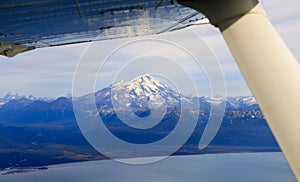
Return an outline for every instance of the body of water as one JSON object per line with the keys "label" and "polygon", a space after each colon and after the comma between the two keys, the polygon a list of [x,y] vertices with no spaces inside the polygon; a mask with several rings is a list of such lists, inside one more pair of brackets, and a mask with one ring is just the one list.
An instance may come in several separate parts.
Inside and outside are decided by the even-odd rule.
{"label": "body of water", "polygon": [[[6,182],[64,182],[68,181],[77,182],[116,182],[120,181],[124,182],[185,182],[194,181],[200,182],[221,181],[228,182],[241,181],[246,182],[259,181],[263,182],[268,181],[277,182],[294,182],[296,181],[282,153],[278,152],[272,153],[252,153],[218,154],[199,155],[179,156],[173,156],[161,161],[155,163],[142,165],[132,165],[120,163],[112,160],[84,162],[64,164],[51,166],[46,170],[38,170],[30,172],[8,174],[0,176],[0,182]],[[135,160],[144,160],[142,159],[132,159]]]}

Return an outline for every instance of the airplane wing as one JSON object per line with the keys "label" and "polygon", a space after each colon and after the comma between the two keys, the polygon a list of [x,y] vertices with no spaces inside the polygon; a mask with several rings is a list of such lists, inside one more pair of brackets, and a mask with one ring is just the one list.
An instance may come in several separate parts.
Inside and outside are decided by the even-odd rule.
{"label": "airplane wing", "polygon": [[206,17],[195,10],[183,6],[172,0],[133,0],[129,1],[121,0],[43,0],[12,0],[10,1],[2,1],[0,4],[0,55],[12,57],[19,53],[41,47],[47,47],[86,42],[147,35],[156,34],[180,29],[192,25]]}

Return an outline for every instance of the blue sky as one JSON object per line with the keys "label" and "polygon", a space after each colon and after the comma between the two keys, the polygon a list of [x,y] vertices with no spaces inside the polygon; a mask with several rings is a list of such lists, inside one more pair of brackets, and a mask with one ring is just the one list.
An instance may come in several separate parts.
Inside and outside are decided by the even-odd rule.
{"label": "blue sky", "polygon": [[[13,58],[0,57],[0,70],[1,74],[0,79],[1,86],[0,91],[0,98],[10,91],[15,91],[21,94],[28,95],[33,95],[43,97],[58,97],[72,92],[72,85],[73,77],[76,66],[88,44],[78,44],[65,46],[39,49],[18,55]],[[218,30],[210,25],[203,25],[199,26],[194,26],[189,29],[179,31],[175,33],[179,41],[190,41],[190,48],[198,46],[196,41],[194,41],[194,36],[190,34],[191,31],[196,32],[211,50],[219,62],[225,78],[227,95],[251,95],[249,90],[233,59]],[[294,54],[299,61],[300,59],[300,1],[294,0],[286,1],[283,8],[282,1],[276,0],[262,0],[261,2],[275,27]],[[107,75],[112,74],[114,69],[114,64],[139,50],[141,51],[152,48],[150,44],[144,44],[146,45],[137,47],[124,51],[127,54],[116,54],[114,60],[106,68],[105,72]],[[100,43],[113,50],[124,43],[132,41],[132,39],[124,39],[120,40],[106,41]],[[107,79],[103,79],[96,85],[100,88],[106,86],[111,83]],[[160,48],[171,55],[177,54],[172,50],[162,45]],[[201,80],[201,76],[195,76],[196,71],[192,69],[192,66],[186,66],[190,68],[191,75],[197,79]],[[201,93],[207,93],[209,88],[206,86],[200,88]],[[165,34],[153,38],[166,38],[169,34]]]}

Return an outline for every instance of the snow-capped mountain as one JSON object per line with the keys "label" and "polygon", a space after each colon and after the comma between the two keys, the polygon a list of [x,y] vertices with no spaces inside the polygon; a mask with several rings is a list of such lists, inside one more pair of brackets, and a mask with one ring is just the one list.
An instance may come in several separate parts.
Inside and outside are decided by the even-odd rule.
{"label": "snow-capped mountain", "polygon": [[[187,150],[193,154],[197,153],[199,142],[212,113],[210,109],[213,104],[224,103],[219,97],[197,97],[193,98],[182,95],[149,75],[142,75],[130,81],[122,81],[85,96],[74,98],[85,101],[91,101],[87,99],[95,96],[98,113],[91,112],[84,110],[87,116],[100,116],[107,129],[115,136],[124,141],[135,144],[147,144],[156,142],[168,136],[177,127],[179,122],[190,124],[191,118],[197,119],[197,123],[191,136],[183,147],[179,149],[178,154],[186,154]],[[86,150],[91,147],[83,137],[78,126],[73,108],[72,98],[61,97],[50,101],[38,100],[32,96],[26,98],[11,92],[5,99],[10,100],[0,107],[0,137],[4,142],[0,143],[1,147],[7,151],[7,155],[2,155],[0,166],[8,167],[12,164],[16,166],[27,165],[48,165],[39,161],[56,162],[61,158],[63,162],[70,161],[69,157],[75,155],[74,160],[78,161],[78,156],[86,155],[86,153],[92,154],[94,152]],[[204,150],[198,151],[200,153],[233,152],[258,151],[256,146],[261,147],[261,151],[273,150],[277,146],[260,110],[252,97],[228,97],[226,109],[220,129],[211,146]],[[200,103],[200,110],[188,107],[185,111],[189,111],[182,117],[181,100],[190,103]],[[155,107],[167,106],[162,114],[151,106],[151,102]],[[51,161],[45,154],[49,154],[49,151],[53,152]],[[16,157],[10,151],[26,151],[21,153],[17,152]],[[120,103],[121,107],[116,108],[113,102]],[[70,151],[71,155],[66,155],[62,150]],[[27,159],[31,163],[22,163],[23,159]],[[87,125],[92,128],[95,121]],[[88,156],[87,159],[99,159]],[[154,147],[155,154],[159,148]],[[62,148],[65,144],[66,149]]]}
{"label": "snow-capped mountain", "polygon": [[99,91],[95,93],[97,104],[101,109],[109,109],[117,104],[121,108],[127,108],[129,107],[139,109],[145,109],[149,108],[150,103],[154,107],[160,107],[165,106],[170,107],[179,106],[181,100],[183,100],[191,103],[194,98],[187,97],[175,91],[170,87],[160,82],[156,79],[150,75],[146,74],[137,77],[130,81],[121,81]]}
{"label": "snow-capped mountain", "polygon": [[254,109],[258,108],[258,106],[254,97],[252,96],[237,96],[235,97],[227,97],[227,103],[232,106],[230,107],[239,108],[250,108]]}
{"label": "snow-capped mountain", "polygon": [[14,99],[16,100],[21,98],[25,96],[21,95],[17,94],[19,93],[14,92],[10,92],[6,94],[3,98],[3,99],[8,101]]}
{"label": "snow-capped mountain", "polygon": [[19,100],[24,99],[32,101],[50,101],[55,99],[45,98],[36,97],[32,95],[27,96],[19,94],[16,92],[10,91],[12,92],[7,93],[3,98],[0,98],[0,106],[5,104],[9,102],[10,101],[15,100]]}
{"label": "snow-capped mountain", "polygon": [[[95,99],[99,108],[104,112],[110,112],[114,109],[113,104],[118,104],[119,108],[123,108],[125,109],[129,107],[144,110],[149,109],[150,104],[155,107],[160,107],[164,106],[171,107],[180,107],[181,100],[192,103],[196,100],[200,103],[201,108],[209,109],[211,104],[218,104],[222,102],[219,98],[209,97],[198,97],[200,98],[186,96],[175,91],[170,87],[160,82],[156,79],[150,75],[146,74],[137,77],[130,81],[120,81],[100,90],[95,93]],[[226,100],[228,109],[236,109],[240,108],[245,109],[257,109],[258,107],[255,100],[253,96],[237,96],[235,97],[227,97]],[[2,98],[0,98],[0,106],[5,104],[13,100],[19,100],[23,98],[27,99],[31,101],[37,101],[50,102],[56,99],[39,98],[31,95],[27,96],[21,95],[15,92],[10,92]],[[71,99],[71,94],[67,94],[64,98]]]}
{"label": "snow-capped mountain", "polygon": [[[123,104],[123,107],[140,108],[148,108],[150,103],[159,107],[164,104],[168,107],[172,107],[180,105],[181,100],[186,101],[189,103],[193,103],[197,98],[199,102],[202,109],[209,109],[211,106],[211,104],[220,104],[225,101],[223,98],[215,97],[198,97],[200,98],[186,96],[175,91],[170,87],[160,82],[152,76],[146,74],[137,77],[130,81],[121,81],[99,91],[95,94],[96,96],[97,105],[104,110],[111,110],[113,103],[119,103]],[[226,97],[226,104],[228,109],[236,109],[240,108],[245,109],[258,109],[258,106],[253,96],[238,96],[234,97]]]}
{"label": "snow-capped mountain", "polygon": [[112,93],[115,95],[112,97],[119,101],[127,100],[132,102],[135,101],[141,106],[150,101],[158,104],[162,102],[163,98],[168,104],[172,103],[176,103],[179,102],[182,95],[176,92],[166,85],[161,83],[153,77],[149,75],[143,75],[137,77],[131,81],[125,82],[120,82],[114,85],[112,85]]}
{"label": "snow-capped mountain", "polygon": [[2,105],[10,101],[11,100],[17,100],[23,98],[24,96],[17,94],[19,93],[14,92],[10,92],[8,93],[2,98],[0,98],[0,105]]}

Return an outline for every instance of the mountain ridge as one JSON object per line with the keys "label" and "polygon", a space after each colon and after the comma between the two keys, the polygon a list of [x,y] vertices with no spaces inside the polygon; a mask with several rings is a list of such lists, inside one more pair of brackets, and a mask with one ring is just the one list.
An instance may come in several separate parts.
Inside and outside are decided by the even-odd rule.
{"label": "mountain ridge", "polygon": [[[175,92],[171,88],[145,77],[139,77],[131,82],[119,82],[97,91],[97,92],[74,99],[85,99],[94,95],[99,114],[103,122],[112,134],[121,139],[128,142],[138,144],[142,144],[154,142],[163,138],[169,134],[176,126],[180,112],[180,107],[179,103],[182,98],[186,101],[196,101],[192,99],[198,99],[200,105],[198,121],[194,131],[186,142],[174,155],[198,154],[234,152],[275,151],[280,150],[259,108],[252,96],[231,97],[227,97],[225,114],[219,131],[209,146],[203,150],[198,150],[198,144],[210,116],[210,112],[211,104],[215,104],[219,103],[218,99],[203,97],[194,98],[185,96]],[[74,115],[72,98],[60,97],[56,99],[48,100],[34,100],[24,97],[16,99],[11,99],[0,107],[0,143],[1,147],[0,156],[0,170],[7,167],[30,166],[38,166],[68,162],[106,159],[103,155],[91,147],[82,134]],[[149,130],[137,129],[131,128],[122,122],[116,113],[112,98],[116,101],[124,101],[124,107],[120,110],[131,108],[138,117],[145,117],[149,115],[150,103],[154,101],[154,106],[161,106],[161,100],[165,100],[167,108],[166,114],[159,124]]]}
{"label": "mountain ridge", "polygon": [[[221,101],[213,97],[205,97],[201,96],[197,97],[189,97],[179,93],[175,91],[170,87],[160,82],[153,77],[147,74],[136,77],[130,81],[120,81],[109,86],[101,89],[95,92],[94,94],[97,101],[101,100],[103,98],[107,98],[107,96],[111,96],[113,98],[118,97],[115,93],[121,90],[123,94],[119,94],[119,99],[124,101],[125,97],[130,97],[129,101],[133,100],[137,97],[139,98],[137,103],[144,104],[150,100],[154,101],[160,100],[163,98],[168,101],[168,104],[175,102],[180,102],[180,99],[184,99],[190,101],[196,98],[200,100],[200,103],[207,104],[212,104],[217,103]],[[15,92],[8,92],[4,97],[0,98],[0,106],[2,106],[9,102],[13,100],[27,100],[27,102],[32,101],[52,102],[60,98],[66,98],[71,100],[72,95],[68,93],[64,96],[55,99],[53,98],[44,98],[32,96],[33,95],[27,96],[21,95]],[[225,98],[227,108],[238,108],[240,107],[256,109],[259,108],[253,96],[229,96]],[[112,94],[108,92],[113,92],[113,96],[110,95]],[[86,95],[91,95],[90,93]]]}

